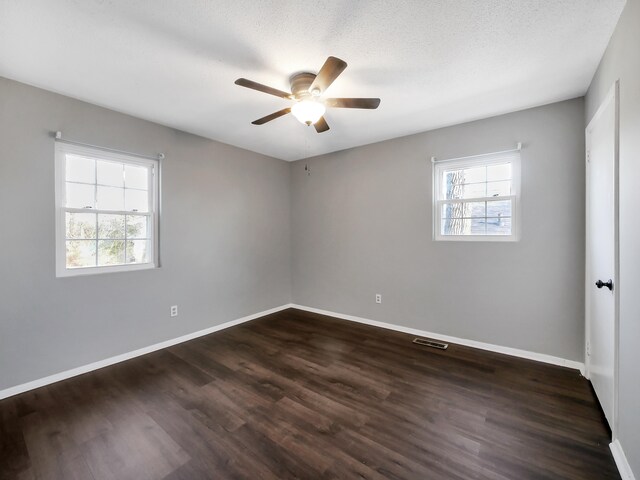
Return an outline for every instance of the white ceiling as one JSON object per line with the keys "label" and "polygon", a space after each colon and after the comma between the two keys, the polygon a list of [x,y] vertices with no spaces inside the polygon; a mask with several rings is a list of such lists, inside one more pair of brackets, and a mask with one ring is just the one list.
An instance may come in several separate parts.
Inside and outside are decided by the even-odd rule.
{"label": "white ceiling", "polygon": [[[624,0],[397,0],[393,1],[349,0],[281,1],[141,0],[0,0],[0,75],[203,136],[282,159],[293,160],[583,95],[587,88],[624,5]],[[289,75],[298,71],[317,71],[329,54],[343,59],[350,65],[326,93],[333,97],[381,97],[381,106],[376,111],[332,109],[325,114],[331,130],[321,135],[301,124],[290,115],[258,127],[249,122],[289,105],[285,100],[234,85],[235,78],[244,77],[287,91]]]}

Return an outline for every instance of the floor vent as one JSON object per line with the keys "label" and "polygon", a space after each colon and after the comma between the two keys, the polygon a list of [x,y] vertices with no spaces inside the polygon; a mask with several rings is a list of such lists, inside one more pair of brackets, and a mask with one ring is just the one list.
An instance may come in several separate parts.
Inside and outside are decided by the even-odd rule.
{"label": "floor vent", "polygon": [[433,340],[422,338],[414,338],[413,343],[438,349],[445,350],[448,348],[448,344],[446,343],[441,342]]}

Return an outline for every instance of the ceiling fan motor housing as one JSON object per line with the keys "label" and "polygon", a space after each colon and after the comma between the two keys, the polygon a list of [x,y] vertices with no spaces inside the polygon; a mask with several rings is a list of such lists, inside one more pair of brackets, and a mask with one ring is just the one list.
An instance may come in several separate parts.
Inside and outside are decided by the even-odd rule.
{"label": "ceiling fan motor housing", "polygon": [[302,72],[292,76],[290,79],[291,90],[294,97],[299,100],[310,97],[311,93],[309,92],[309,88],[315,79],[317,75],[307,72]]}
{"label": "ceiling fan motor housing", "polygon": [[306,72],[298,72],[289,78],[292,93],[287,92],[243,78],[239,78],[235,81],[236,85],[266,93],[283,99],[295,101],[293,105],[251,122],[254,125],[262,125],[290,113],[298,120],[308,126],[314,125],[316,133],[323,133],[330,129],[324,117],[326,107],[343,108],[376,109],[380,103],[380,98],[331,98],[323,100],[319,98],[344,70],[348,66],[345,61],[333,56],[329,56],[317,74]]}

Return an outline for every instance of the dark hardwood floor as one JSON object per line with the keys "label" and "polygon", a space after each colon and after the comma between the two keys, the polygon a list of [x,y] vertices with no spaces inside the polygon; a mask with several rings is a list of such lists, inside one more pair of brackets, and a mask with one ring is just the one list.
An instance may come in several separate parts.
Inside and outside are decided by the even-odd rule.
{"label": "dark hardwood floor", "polygon": [[620,479],[608,447],[608,433],[588,382],[576,371],[454,345],[445,352],[412,344],[412,336],[295,310],[289,310],[53,385],[0,401],[0,479],[174,479],[576,479]]}

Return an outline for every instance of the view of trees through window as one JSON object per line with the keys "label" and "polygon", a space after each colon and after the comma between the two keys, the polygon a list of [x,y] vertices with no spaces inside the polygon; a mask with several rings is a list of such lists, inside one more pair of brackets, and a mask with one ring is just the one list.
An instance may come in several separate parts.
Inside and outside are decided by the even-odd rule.
{"label": "view of trees through window", "polygon": [[147,263],[149,260],[147,255],[148,249],[147,216],[66,212],[66,246],[67,268],[94,266],[101,266],[134,263]]}
{"label": "view of trees through window", "polygon": [[483,165],[464,168],[455,168],[444,170],[442,177],[442,191],[444,198],[441,204],[441,235],[510,235],[512,231],[512,167],[510,163],[503,164]]}
{"label": "view of trees through window", "polygon": [[147,166],[95,159],[74,155],[66,155],[65,182],[65,219],[66,267],[71,268],[148,263],[151,249],[151,233],[149,201],[149,170]]}

